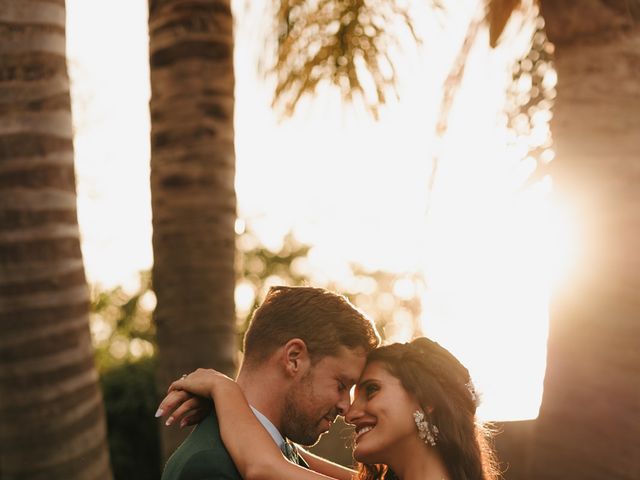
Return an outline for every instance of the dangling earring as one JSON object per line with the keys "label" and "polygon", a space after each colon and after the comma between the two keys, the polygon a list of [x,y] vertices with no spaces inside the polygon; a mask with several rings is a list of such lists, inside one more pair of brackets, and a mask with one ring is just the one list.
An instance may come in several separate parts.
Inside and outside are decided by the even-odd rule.
{"label": "dangling earring", "polygon": [[420,439],[424,441],[424,443],[434,447],[437,442],[436,442],[439,431],[436,425],[431,424],[426,420],[423,412],[417,409],[413,414],[414,420],[418,429],[418,435]]}

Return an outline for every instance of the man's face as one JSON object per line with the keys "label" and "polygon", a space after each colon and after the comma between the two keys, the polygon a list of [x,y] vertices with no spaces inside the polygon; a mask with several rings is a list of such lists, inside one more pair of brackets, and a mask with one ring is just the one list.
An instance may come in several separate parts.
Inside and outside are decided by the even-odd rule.
{"label": "man's face", "polygon": [[286,394],[282,428],[284,436],[301,445],[312,445],[316,443],[321,435],[328,431],[337,415],[343,415],[348,410],[350,402],[350,389],[356,383],[365,365],[366,357],[364,349],[360,347],[353,349],[341,347],[337,355],[323,357],[307,370]]}

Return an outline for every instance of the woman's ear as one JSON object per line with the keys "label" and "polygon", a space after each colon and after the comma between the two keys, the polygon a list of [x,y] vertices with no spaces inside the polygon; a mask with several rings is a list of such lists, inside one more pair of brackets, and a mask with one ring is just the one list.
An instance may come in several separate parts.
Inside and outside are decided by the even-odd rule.
{"label": "woman's ear", "polygon": [[310,356],[305,342],[299,338],[293,338],[284,345],[282,353],[282,359],[285,371],[288,376],[294,377],[301,373],[305,373],[310,366]]}

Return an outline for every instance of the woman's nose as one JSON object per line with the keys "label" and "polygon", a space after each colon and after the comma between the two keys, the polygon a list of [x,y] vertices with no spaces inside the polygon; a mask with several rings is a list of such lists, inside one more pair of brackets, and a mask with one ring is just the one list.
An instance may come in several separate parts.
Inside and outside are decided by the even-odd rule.
{"label": "woman's nose", "polygon": [[357,398],[356,398],[347,411],[344,417],[346,423],[350,424],[354,424],[362,415],[362,409],[360,403]]}

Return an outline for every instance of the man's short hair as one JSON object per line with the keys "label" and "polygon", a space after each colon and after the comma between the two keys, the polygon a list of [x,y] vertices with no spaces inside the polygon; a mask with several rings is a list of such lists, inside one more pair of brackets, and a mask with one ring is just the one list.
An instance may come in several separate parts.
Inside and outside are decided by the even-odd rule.
{"label": "man's short hair", "polygon": [[293,338],[300,338],[307,346],[312,362],[316,361],[325,356],[336,355],[342,345],[351,349],[361,347],[367,353],[379,346],[380,338],[372,321],[343,296],[321,288],[276,286],[271,288],[262,304],[255,310],[244,339],[245,361],[252,363],[264,361],[278,348]]}

